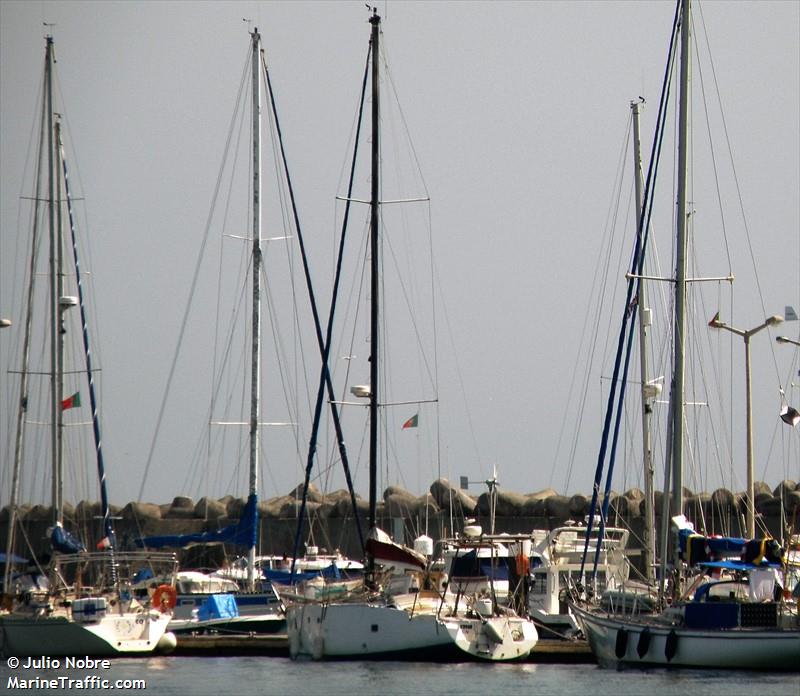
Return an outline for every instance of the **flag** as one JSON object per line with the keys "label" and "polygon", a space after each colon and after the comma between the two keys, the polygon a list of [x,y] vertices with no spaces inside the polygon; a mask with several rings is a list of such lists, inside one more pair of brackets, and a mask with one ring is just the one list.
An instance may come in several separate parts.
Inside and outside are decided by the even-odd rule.
{"label": "flag", "polygon": [[66,399],[62,400],[61,405],[62,411],[72,408],[79,407],[81,406],[80,394],[81,393],[77,392],[72,395]]}
{"label": "flag", "polygon": [[716,328],[717,324],[721,323],[720,322],[720,314],[718,310],[710,322],[709,321],[708,325],[713,328]]}
{"label": "flag", "polygon": [[62,401],[61,404],[62,411],[65,410],[81,406],[80,394],[81,393],[77,392]]}
{"label": "flag", "polygon": [[787,424],[791,426],[796,426],[800,421],[800,413],[794,408],[790,406],[786,405],[781,410],[780,414],[780,418]]}
{"label": "flag", "polygon": [[402,425],[402,429],[413,428],[418,427],[418,414],[416,414],[410,418]]}
{"label": "flag", "polygon": [[111,547],[111,542],[108,536],[106,536],[97,543],[96,548],[99,550],[103,550]]}

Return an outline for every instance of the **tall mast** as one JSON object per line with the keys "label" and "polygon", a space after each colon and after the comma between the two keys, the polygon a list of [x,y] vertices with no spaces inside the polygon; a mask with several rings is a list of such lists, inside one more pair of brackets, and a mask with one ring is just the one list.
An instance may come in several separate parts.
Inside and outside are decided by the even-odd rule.
{"label": "tall mast", "polygon": [[63,181],[62,175],[61,126],[60,118],[57,114],[54,126],[55,193],[56,219],[56,247],[55,251],[56,267],[56,278],[57,319],[56,326],[57,348],[57,359],[55,373],[54,409],[57,414],[56,441],[56,463],[57,521],[63,523],[63,487],[64,453],[63,439],[64,435],[64,415],[61,403],[64,396],[64,354],[66,329],[64,325],[64,314],[72,304],[64,295],[64,250],[62,204]]}
{"label": "tall mast", "polygon": [[[260,400],[260,305],[261,231],[260,188],[261,153],[260,148],[261,120],[259,67],[260,45],[260,35],[256,27],[252,34],[252,158],[253,179],[252,184],[252,331],[251,373],[250,455],[249,490],[250,499],[257,497],[258,484]],[[248,587],[252,592],[255,585],[255,545],[249,547],[247,579]]]}
{"label": "tall mast", "polygon": [[[654,578],[655,551],[654,544],[654,529],[655,523],[654,508],[652,446],[651,441],[652,397],[648,374],[647,331],[650,324],[650,313],[646,299],[646,284],[640,277],[637,288],[639,313],[638,330],[639,334],[641,389],[643,462],[645,503],[645,521],[644,530],[645,552],[645,577],[649,584]],[[641,101],[633,101],[631,105],[633,125],[634,149],[634,171],[637,223],[637,259],[643,252],[644,227],[646,218],[643,208],[643,183],[641,159],[640,117]],[[643,270],[643,259],[639,259],[639,268]]]}
{"label": "tall mast", "polygon": [[690,30],[691,0],[683,0],[681,27],[681,51],[678,141],[676,263],[675,292],[674,360],[672,400],[672,482],[671,515],[681,515],[683,508],[683,461],[685,349],[685,332],[686,326],[685,313],[687,257],[687,171],[689,88],[691,53]]}
{"label": "tall mast", "polygon": [[[36,263],[39,234],[39,207],[44,139],[45,129],[47,125],[47,105],[43,100],[40,126],[39,153],[34,199],[37,203],[33,209],[33,218],[29,272],[28,291],[25,317],[19,399],[17,415],[14,456],[9,508],[10,513],[8,524],[6,549],[7,557],[4,573],[4,588],[9,588],[13,565],[10,559],[14,551],[16,518],[19,492],[20,472],[24,446],[24,435],[27,410],[30,351],[33,316],[33,302],[36,277]],[[46,56],[53,38],[47,36]]]}
{"label": "tall mast", "polygon": [[371,168],[370,227],[371,276],[370,355],[370,398],[369,409],[370,413],[369,472],[369,523],[370,529],[376,526],[377,494],[377,442],[378,438],[379,322],[379,182],[380,164],[379,117],[379,51],[380,17],[374,8],[373,13],[369,20],[372,26],[371,37],[372,75],[372,135]]}
{"label": "tall mast", "polygon": [[50,315],[50,364],[51,397],[50,402],[51,430],[52,484],[52,493],[53,523],[62,523],[60,467],[59,429],[61,415],[60,408],[60,384],[58,376],[60,370],[59,353],[59,327],[60,321],[58,301],[59,295],[57,221],[57,194],[55,176],[56,170],[54,136],[52,74],[53,62],[53,39],[49,35],[46,40],[45,93],[48,140],[48,212],[49,234],[49,293]]}

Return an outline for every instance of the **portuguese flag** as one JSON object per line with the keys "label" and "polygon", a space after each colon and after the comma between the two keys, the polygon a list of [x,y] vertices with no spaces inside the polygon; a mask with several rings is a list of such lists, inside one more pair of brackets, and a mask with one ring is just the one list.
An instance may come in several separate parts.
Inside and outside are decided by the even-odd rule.
{"label": "portuguese flag", "polygon": [[65,410],[81,406],[80,394],[81,393],[77,392],[72,395],[66,399],[62,400],[61,405],[62,411]]}
{"label": "portuguese flag", "polygon": [[402,425],[402,429],[413,428],[418,427],[418,414],[416,414],[410,418]]}

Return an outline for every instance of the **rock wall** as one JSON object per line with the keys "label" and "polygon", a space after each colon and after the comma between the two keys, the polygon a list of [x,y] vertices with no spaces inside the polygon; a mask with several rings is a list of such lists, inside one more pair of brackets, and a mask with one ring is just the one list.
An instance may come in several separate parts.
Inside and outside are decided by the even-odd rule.
{"label": "rock wall", "polygon": [[[475,498],[450,484],[445,478],[433,482],[428,493],[420,497],[395,486],[387,488],[378,506],[379,524],[397,540],[409,543],[422,532],[437,540],[461,529],[465,518],[474,518],[488,531],[490,527],[490,500],[487,492]],[[134,538],[151,535],[182,534],[219,529],[240,519],[246,500],[228,495],[220,499],[202,498],[197,502],[180,495],[168,504],[130,502],[122,508],[111,506],[120,547],[132,547]],[[368,502],[357,497],[358,518],[354,517],[348,491],[340,490],[325,495],[312,486],[308,494],[307,510],[313,521],[304,525],[300,538],[306,543],[357,558],[361,556],[357,520],[363,535],[367,533]],[[495,532],[527,533],[534,529],[553,529],[569,519],[581,521],[590,513],[591,495],[564,496],[551,489],[527,494],[498,490],[496,499]],[[744,536],[744,495],[726,489],[697,493],[684,489],[684,512],[699,531]],[[260,554],[291,554],[293,550],[302,489],[300,485],[286,495],[259,502],[260,526]],[[800,484],[783,480],[774,490],[761,481],[755,485],[756,510],[769,532],[779,538],[783,519],[797,527],[800,522]],[[629,548],[636,565],[643,538],[644,493],[636,488],[620,494],[612,492],[609,499],[610,523],[631,529]],[[80,501],[76,506],[65,505],[65,527],[78,533],[90,549],[103,537],[99,502]],[[50,507],[22,505],[18,510],[25,537],[36,555],[49,552],[47,533],[53,515]],[[218,567],[226,553],[235,555],[239,550],[218,545],[180,551],[184,567]],[[0,510],[0,539],[6,539],[9,509]],[[18,540],[16,553],[27,557],[31,555],[27,544]],[[662,492],[656,492],[656,510],[660,510]]]}

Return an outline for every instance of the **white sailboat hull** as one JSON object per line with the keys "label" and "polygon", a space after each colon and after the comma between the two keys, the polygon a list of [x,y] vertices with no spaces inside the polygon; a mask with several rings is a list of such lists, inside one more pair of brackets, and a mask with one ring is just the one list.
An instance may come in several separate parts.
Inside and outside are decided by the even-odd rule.
{"label": "white sailboat hull", "polygon": [[574,608],[595,656],[602,667],[648,665],[696,668],[715,668],[769,670],[800,670],[800,628],[740,629],[704,630],[665,626],[601,616]]}
{"label": "white sailboat hull", "polygon": [[493,661],[507,661],[527,657],[539,638],[533,622],[514,616],[496,616],[485,618],[458,616],[440,616],[438,612],[384,605],[353,602],[334,604],[313,603],[299,604],[287,608],[287,631],[291,656],[295,658],[303,656],[318,659],[418,657],[427,661],[475,659]]}
{"label": "white sailboat hull", "polygon": [[379,604],[355,603],[327,604],[310,603],[295,605],[287,609],[287,631],[291,657],[307,656],[314,659],[370,657],[396,657],[420,652],[431,657],[454,650],[454,641],[447,629],[432,613],[410,613],[402,609]]}
{"label": "white sailboat hull", "polygon": [[527,657],[538,641],[538,636],[534,623],[518,617],[501,616],[484,619],[444,619],[444,625],[457,647],[466,653],[478,659],[492,661],[508,661]]}
{"label": "white sailboat hull", "polygon": [[66,616],[37,617],[14,613],[0,616],[0,655],[5,656],[110,656],[122,654],[147,654],[159,651],[168,652],[176,646],[174,636],[166,631],[170,615],[155,613],[148,615],[137,612],[118,614],[111,613],[93,622],[74,621]]}

